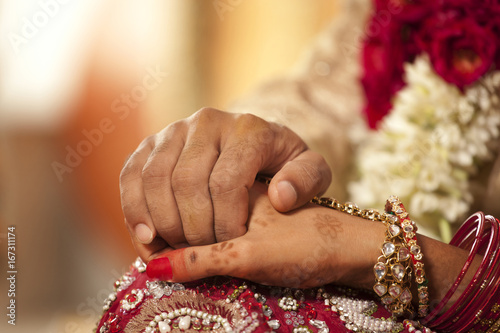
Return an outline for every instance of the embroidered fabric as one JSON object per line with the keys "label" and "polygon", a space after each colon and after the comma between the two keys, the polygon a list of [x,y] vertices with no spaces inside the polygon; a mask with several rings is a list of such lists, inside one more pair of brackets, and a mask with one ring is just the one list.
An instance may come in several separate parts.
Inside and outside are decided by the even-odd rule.
{"label": "embroidered fabric", "polygon": [[145,264],[138,258],[127,273],[115,283],[114,290],[105,301],[103,307],[104,313],[97,326],[96,333],[113,333],[117,332],[136,333],[192,332],[201,331],[228,332],[314,332],[322,333],[335,332],[406,332],[408,328],[404,328],[402,322],[396,322],[385,308],[375,301],[374,294],[363,291],[330,285],[306,290],[265,286],[238,279],[227,277],[217,277],[183,284],[160,281],[148,278],[145,272]]}

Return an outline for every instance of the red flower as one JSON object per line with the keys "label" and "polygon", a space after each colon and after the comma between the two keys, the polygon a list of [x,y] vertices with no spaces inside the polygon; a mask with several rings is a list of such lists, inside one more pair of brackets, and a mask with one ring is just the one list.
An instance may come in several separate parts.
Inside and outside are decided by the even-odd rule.
{"label": "red flower", "polygon": [[[496,0],[485,0],[489,2],[488,6],[484,6],[471,11],[473,16],[478,24],[490,30],[493,35],[495,36],[496,40],[495,44],[500,46],[500,1]],[[495,57],[496,69],[500,69],[500,48],[497,47],[497,49]]]}
{"label": "red flower", "polygon": [[378,122],[390,111],[393,95],[404,86],[403,77],[403,63],[414,61],[416,55],[423,52],[427,53],[436,72],[446,81],[455,85],[461,89],[477,80],[495,65],[500,70],[500,31],[500,0],[375,0],[375,11],[365,32],[373,32],[364,42],[362,53],[364,71],[362,81],[367,101],[365,111],[370,127],[375,128]]}
{"label": "red flower", "polygon": [[[391,107],[391,97],[404,86],[403,77],[403,65],[405,61],[412,61],[418,51],[413,41],[413,37],[408,26],[403,25],[396,21],[392,21],[387,26],[380,26],[379,33],[366,40],[363,46],[362,55],[362,61],[364,72],[361,81],[364,88],[368,104],[365,109],[365,113],[370,127],[375,128],[378,122],[387,114]],[[374,24],[375,16],[370,24]]]}
{"label": "red flower", "polygon": [[439,8],[439,2],[441,1],[435,0],[375,0],[376,11],[378,12],[383,10],[387,10],[391,14],[398,20],[405,22],[417,22],[421,20],[429,14]]}
{"label": "red flower", "polygon": [[477,24],[476,21],[470,18],[464,18],[464,19],[452,22],[448,25],[436,28],[428,45],[428,51],[432,63],[436,71],[445,81],[455,84],[460,88],[472,83],[482,76],[492,65],[496,51],[496,38],[490,30]]}
{"label": "red flower", "polygon": [[435,33],[449,26],[455,22],[464,18],[464,14],[462,10],[458,8],[451,7],[437,12],[423,20],[420,24],[420,27],[416,35],[416,40],[419,47],[421,49],[428,53],[429,53],[432,41],[435,39]]}

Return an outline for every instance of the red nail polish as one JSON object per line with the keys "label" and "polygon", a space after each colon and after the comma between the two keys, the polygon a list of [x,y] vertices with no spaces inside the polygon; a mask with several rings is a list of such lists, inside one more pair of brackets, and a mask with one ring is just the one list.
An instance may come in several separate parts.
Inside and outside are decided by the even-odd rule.
{"label": "red nail polish", "polygon": [[147,266],[146,272],[149,278],[157,278],[161,280],[165,280],[168,281],[172,280],[173,276],[172,268],[170,262],[170,261],[167,257],[155,259],[149,262]]}

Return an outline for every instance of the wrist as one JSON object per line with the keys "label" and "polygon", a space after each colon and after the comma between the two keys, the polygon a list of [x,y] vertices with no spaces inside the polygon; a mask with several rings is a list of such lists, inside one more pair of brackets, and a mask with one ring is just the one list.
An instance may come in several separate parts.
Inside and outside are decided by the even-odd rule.
{"label": "wrist", "polygon": [[368,290],[372,290],[375,283],[373,268],[379,256],[381,255],[380,248],[384,240],[386,228],[383,223],[368,221],[360,217],[352,216],[345,213],[334,211],[335,214],[339,214],[338,218],[344,222],[345,230],[345,237],[342,238],[338,245],[339,254],[337,258],[342,261],[337,266],[343,268],[344,274],[338,278],[337,282],[346,286]]}

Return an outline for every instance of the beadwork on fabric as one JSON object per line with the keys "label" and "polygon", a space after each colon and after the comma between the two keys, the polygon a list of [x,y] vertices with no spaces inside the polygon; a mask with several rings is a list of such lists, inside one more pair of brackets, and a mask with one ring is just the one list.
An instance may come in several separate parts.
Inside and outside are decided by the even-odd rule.
{"label": "beadwork on fabric", "polygon": [[263,286],[239,279],[227,277],[216,277],[200,281],[182,284],[153,280],[147,277],[144,263],[138,258],[129,271],[115,283],[114,290],[105,301],[103,308],[105,312],[97,327],[96,332],[101,333],[125,332],[130,333],[151,333],[208,331],[221,332],[316,332],[320,333],[337,332],[400,332],[405,330],[402,322],[396,322],[385,308],[375,301],[374,295],[363,291],[330,285],[306,290]]}

